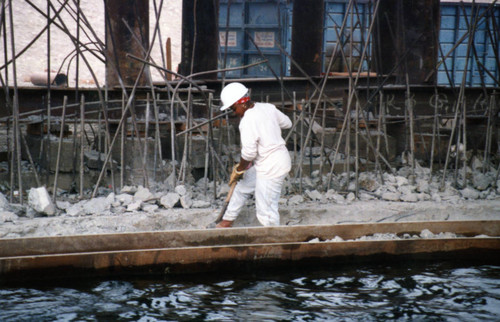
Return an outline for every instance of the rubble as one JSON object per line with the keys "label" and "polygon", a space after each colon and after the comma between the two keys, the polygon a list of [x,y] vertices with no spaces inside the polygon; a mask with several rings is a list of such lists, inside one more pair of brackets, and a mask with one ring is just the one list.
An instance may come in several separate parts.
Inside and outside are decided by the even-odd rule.
{"label": "rubble", "polygon": [[0,192],[0,210],[6,210],[10,208],[9,202],[8,201],[6,197]]}
{"label": "rubble", "polygon": [[51,216],[55,215],[56,211],[56,208],[52,201],[48,192],[45,187],[41,187],[37,188],[31,188],[28,194],[28,203],[33,209],[39,213],[44,214]]}
{"label": "rubble", "polygon": [[[332,177],[330,190],[324,188],[329,178],[325,175],[321,176],[318,171],[314,171],[311,177],[286,178],[279,204],[284,224],[316,224],[333,220],[337,223],[371,220],[383,221],[409,217],[425,212],[425,220],[446,219],[456,215],[453,211],[458,209],[459,216],[475,216],[479,212],[486,216],[493,216],[500,211],[500,190],[496,189],[495,172],[483,172],[479,170],[468,174],[468,180],[463,180],[459,171],[458,184],[454,184],[452,172],[445,181],[437,174],[431,177],[430,172],[422,168],[415,172],[415,177],[408,178],[403,175],[411,176],[410,167],[403,167],[396,171],[396,175],[382,173],[383,182],[377,172],[360,172],[358,188],[353,174],[341,173]],[[100,189],[97,197],[82,201],[77,194],[61,193],[55,205],[44,187],[29,190],[28,205],[9,204],[7,198],[0,192],[0,237],[35,234],[55,234],[59,228],[50,229],[34,222],[43,218],[40,214],[54,218],[67,218],[68,222],[78,222],[74,228],[66,228],[65,232],[92,233],[111,230],[116,232],[143,229],[149,230],[203,228],[217,216],[229,188],[228,184],[218,184],[216,200],[213,191],[215,184],[200,178],[197,182],[172,185],[159,184],[148,187],[140,186],[124,186],[117,195],[110,189]],[[254,202],[251,198],[242,213],[241,225],[259,225],[254,216]],[[491,206],[473,210],[466,208],[481,202],[490,202]],[[467,182],[467,187],[459,187],[462,182]],[[23,228],[16,226],[22,220]],[[67,227],[62,221],[61,226]]]}
{"label": "rubble", "polygon": [[11,222],[12,222],[19,218],[18,217],[16,214],[10,211],[0,210],[0,223]]}
{"label": "rubble", "polygon": [[[372,235],[365,235],[358,238],[345,240],[339,236],[335,236],[334,238],[322,241],[316,237],[308,241],[309,243],[330,242],[368,241],[396,240],[409,239],[433,239],[454,238],[461,237],[456,234],[451,232],[441,232],[437,234],[432,233],[429,229],[423,229],[419,235],[411,235],[406,233],[401,236],[394,233],[376,233]],[[481,236],[475,236],[478,237],[490,237],[483,235]]]}
{"label": "rubble", "polygon": [[180,195],[174,192],[170,192],[168,193],[162,197],[161,197],[160,201],[161,205],[168,209],[173,208],[179,203],[180,199]]}

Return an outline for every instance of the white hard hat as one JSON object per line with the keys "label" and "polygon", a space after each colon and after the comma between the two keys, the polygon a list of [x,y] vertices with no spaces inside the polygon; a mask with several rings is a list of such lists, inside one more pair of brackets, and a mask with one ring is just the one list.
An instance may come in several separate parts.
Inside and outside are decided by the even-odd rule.
{"label": "white hard hat", "polygon": [[225,86],[221,92],[220,98],[222,102],[222,106],[219,110],[223,111],[227,109],[240,99],[245,96],[248,92],[248,88],[247,88],[242,84],[237,82],[233,82]]}

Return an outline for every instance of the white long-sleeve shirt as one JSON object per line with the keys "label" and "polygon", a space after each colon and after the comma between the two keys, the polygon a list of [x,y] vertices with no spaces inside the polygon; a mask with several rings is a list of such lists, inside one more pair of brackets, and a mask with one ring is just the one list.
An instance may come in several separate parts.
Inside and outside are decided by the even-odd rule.
{"label": "white long-sleeve shirt", "polygon": [[253,161],[258,175],[268,178],[275,178],[283,175],[289,172],[291,168],[291,162],[289,153],[286,147],[285,142],[281,135],[281,129],[287,129],[291,127],[292,123],[289,117],[277,109],[274,105],[266,103],[255,103],[254,107],[246,111],[240,122],[239,127],[241,142],[241,157],[248,161]]}

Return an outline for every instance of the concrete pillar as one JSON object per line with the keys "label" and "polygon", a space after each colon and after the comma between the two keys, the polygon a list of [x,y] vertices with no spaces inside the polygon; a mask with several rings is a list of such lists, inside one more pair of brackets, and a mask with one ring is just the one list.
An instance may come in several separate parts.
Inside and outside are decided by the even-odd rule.
{"label": "concrete pillar", "polygon": [[[291,55],[297,64],[310,76],[317,76],[321,74],[322,60],[323,32],[324,8],[324,0],[294,0],[293,6],[292,46]],[[291,76],[304,76],[296,66],[292,63],[291,70]]]}
{"label": "concrete pillar", "polygon": [[[179,68],[179,74],[186,75],[203,71],[213,70],[217,69],[218,39],[218,14],[219,0],[183,0],[182,27],[182,39],[181,62]],[[217,79],[217,73],[202,76],[203,79]]]}
{"label": "concrete pillar", "polygon": [[410,84],[417,85],[432,84],[436,81],[435,74],[426,83],[425,78],[436,67],[438,54],[438,41],[440,17],[440,7],[439,0],[409,0],[405,1],[391,0],[381,0],[375,24],[373,54],[376,71],[381,74],[389,74],[400,61],[405,56],[394,72],[397,84],[406,84],[406,72],[408,75]]}
{"label": "concrete pillar", "polygon": [[[105,23],[107,59],[106,66],[106,83],[111,88],[120,86],[119,77],[120,76],[125,86],[134,86],[143,64],[141,62],[125,57],[129,53],[138,57],[144,58],[143,46],[146,51],[149,47],[149,0],[105,0]],[[145,86],[149,84],[147,73],[143,73],[139,82],[139,86]],[[135,35],[133,36],[123,21],[125,20]],[[136,38],[140,40],[140,45],[137,41]]]}

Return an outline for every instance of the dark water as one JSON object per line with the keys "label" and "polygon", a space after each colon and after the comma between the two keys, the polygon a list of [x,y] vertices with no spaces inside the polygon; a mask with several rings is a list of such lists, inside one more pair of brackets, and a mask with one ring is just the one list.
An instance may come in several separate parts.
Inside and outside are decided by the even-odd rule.
{"label": "dark water", "polygon": [[4,286],[0,286],[0,321],[111,321],[122,320],[145,321],[217,321],[221,320],[236,321],[380,321],[384,320],[417,321],[500,321],[500,265],[443,263],[428,264],[348,265],[303,271],[223,275],[200,275],[178,278],[149,276],[140,278],[103,280],[82,278],[69,281],[53,281],[43,284]]}

